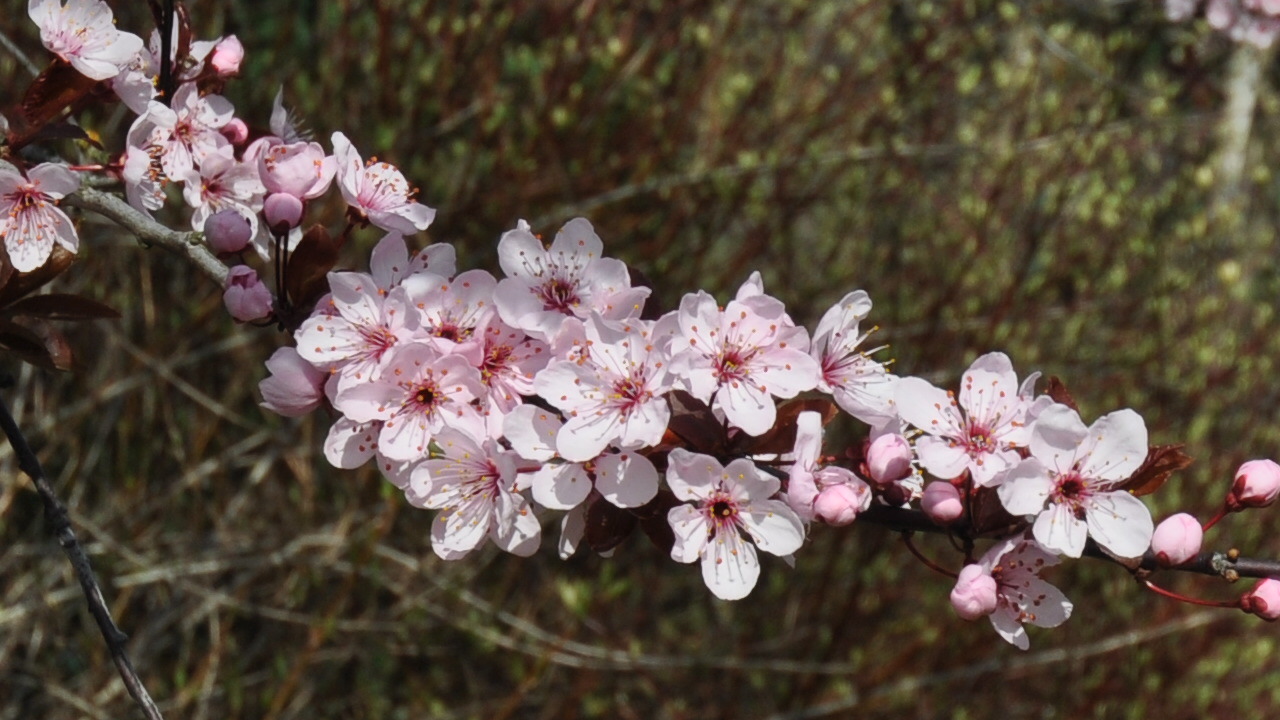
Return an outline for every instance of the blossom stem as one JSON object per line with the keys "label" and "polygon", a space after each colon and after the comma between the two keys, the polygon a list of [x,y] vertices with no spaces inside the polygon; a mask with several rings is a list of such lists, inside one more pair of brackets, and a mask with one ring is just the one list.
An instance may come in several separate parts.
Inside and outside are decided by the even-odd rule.
{"label": "blossom stem", "polygon": [[905,531],[902,535],[904,543],[908,549],[915,557],[932,570],[946,576],[953,578],[958,578],[958,574],[942,567],[924,555],[914,544],[911,538],[911,533]]}
{"label": "blossom stem", "polygon": [[1171,599],[1190,604],[1212,607],[1217,607],[1234,608],[1239,607],[1239,601],[1215,601],[1185,596],[1156,585],[1148,579],[1145,579],[1140,582],[1150,590],[1158,594]]}
{"label": "blossom stem", "polygon": [[1202,532],[1206,532],[1209,530],[1225,517],[1228,512],[1228,508],[1225,506],[1219,510],[1217,514],[1202,525]]}

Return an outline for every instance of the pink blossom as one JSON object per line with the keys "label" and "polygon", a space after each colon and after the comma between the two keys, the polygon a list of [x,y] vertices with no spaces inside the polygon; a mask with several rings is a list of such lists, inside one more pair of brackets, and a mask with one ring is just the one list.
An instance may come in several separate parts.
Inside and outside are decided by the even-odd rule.
{"label": "pink blossom", "polygon": [[378,447],[378,439],[384,424],[380,421],[357,422],[346,417],[339,417],[331,427],[324,444],[324,452],[327,460],[335,467],[345,469],[354,469],[362,466],[370,459],[374,457]]}
{"label": "pink blossom", "polygon": [[300,357],[294,347],[281,347],[265,363],[271,374],[259,383],[259,390],[263,398],[262,406],[285,417],[299,417],[309,413],[320,405],[324,398],[323,388],[328,375]]}
{"label": "pink blossom", "polygon": [[1167,518],[1156,527],[1152,537],[1151,548],[1161,566],[1169,567],[1182,564],[1193,558],[1200,552],[1203,536],[1202,525],[1192,516],[1185,513],[1178,513]]}
{"label": "pink blossom", "polygon": [[241,215],[250,225],[250,239],[258,232],[257,210],[261,208],[264,189],[253,165],[237,162],[229,146],[207,155],[198,170],[193,169],[183,179],[184,184],[183,195],[188,205],[195,209],[190,220],[194,230],[203,230],[209,217],[219,211],[232,210]]}
{"label": "pink blossom", "polygon": [[496,316],[491,316],[488,322],[479,332],[483,340],[480,367],[481,377],[487,389],[486,406],[491,415],[502,415],[509,413],[522,404],[523,397],[534,395],[534,380],[537,374],[546,367],[552,356],[546,344],[527,336],[524,332],[508,326]]}
{"label": "pink blossom", "polygon": [[340,388],[378,379],[385,355],[394,347],[411,339],[416,332],[418,319],[404,288],[398,288],[384,295],[367,273],[329,273],[329,281],[333,292],[327,304],[317,304],[317,312],[300,326],[295,336],[300,355],[317,366],[339,375]]}
{"label": "pink blossom", "polygon": [[126,146],[121,176],[124,182],[127,200],[131,205],[149,217],[153,211],[163,207],[167,199],[165,189],[169,182],[161,166],[161,147],[152,147],[145,150],[132,146]]}
{"label": "pink blossom", "polygon": [[377,379],[341,389],[332,404],[349,418],[358,422],[380,420],[384,423],[378,439],[379,450],[391,460],[406,461],[426,457],[433,437],[447,426],[476,437],[484,437],[484,422],[472,402],[484,394],[478,371],[460,354],[443,355],[433,346],[418,341],[395,347],[388,355],[382,372]]}
{"label": "pink blossom", "polygon": [[357,151],[343,133],[335,132],[332,136],[339,187],[346,202],[368,219],[372,224],[385,230],[409,234],[426,229],[434,219],[435,210],[413,200],[416,190],[411,188],[401,172],[389,164],[372,160],[366,165]]}
{"label": "pink blossom", "polygon": [[1073,605],[1057,588],[1041,579],[1039,575],[1044,569],[1058,564],[1059,559],[1032,541],[1024,538],[1014,538],[992,547],[979,562],[980,567],[995,580],[997,587],[997,606],[988,616],[994,628],[1004,639],[1022,650],[1028,649],[1030,643],[1022,623],[1027,623],[1046,628],[1055,627],[1066,621],[1072,613]]}
{"label": "pink blossom", "polygon": [[664,394],[672,387],[666,373],[666,341],[655,336],[656,324],[640,320],[610,322],[595,314],[585,325],[574,361],[559,360],[551,363],[535,377],[534,388],[538,395],[569,417],[557,439],[557,451],[567,460],[582,462],[596,457],[610,444],[627,448],[648,447],[660,442],[671,415]]}
{"label": "pink blossom", "polygon": [[809,340],[806,329],[794,325],[780,300],[758,293],[758,275],[754,275],[739,290],[738,296],[721,311],[713,297],[704,292],[684,295],[678,313],[679,333],[673,338],[671,371],[692,395],[722,411],[729,423],[754,436],[761,435],[773,427],[776,417],[774,397],[790,398],[817,385],[822,374],[817,362],[808,354]]}
{"label": "pink blossom", "polygon": [[69,0],[64,7],[62,0],[30,0],[28,4],[29,17],[40,27],[42,43],[45,47],[69,63],[82,74],[94,80],[112,79],[142,48],[143,42],[138,36],[118,30],[115,26],[112,11],[103,0]]}
{"label": "pink blossom", "polygon": [[779,481],[761,471],[747,459],[735,459],[725,466],[712,457],[676,448],[669,453],[667,483],[677,498],[685,502],[668,511],[668,521],[676,535],[671,557],[679,562],[690,563],[700,559],[704,583],[718,597],[725,600],[738,600],[749,594],[758,580],[759,570],[756,548],[778,556],[787,556],[799,549],[804,540],[804,527],[799,517],[783,501],[771,499],[779,490]]}
{"label": "pink blossom", "polygon": [[429,272],[442,278],[452,278],[456,273],[456,251],[452,244],[436,243],[416,252],[410,257],[404,237],[401,233],[390,232],[381,239],[372,251],[370,261],[370,273],[378,289],[384,294],[398,286],[407,278],[423,272]]}
{"label": "pink blossom", "polygon": [[242,323],[265,318],[272,313],[273,300],[271,292],[262,282],[254,269],[245,265],[238,265],[229,269],[223,296],[224,303],[231,316]]}
{"label": "pink blossom", "polygon": [[925,486],[921,502],[922,510],[936,523],[940,525],[948,525],[964,515],[964,504],[959,490],[948,481],[934,481]]}
{"label": "pink blossom", "polygon": [[1141,556],[1150,545],[1154,527],[1150,514],[1143,502],[1117,486],[1132,475],[1146,459],[1149,441],[1143,419],[1135,412],[1128,409],[1110,413],[1086,428],[1074,409],[1056,403],[1041,414],[1033,427],[1030,445],[1031,456],[1011,471],[998,492],[1004,507],[1014,515],[1036,516],[1033,528],[1035,539],[1046,548],[1073,557],[1081,557],[1088,535],[1113,554],[1130,559]]}
{"label": "pink blossom", "polygon": [[454,346],[468,344],[474,347],[477,363],[482,341],[476,335],[496,313],[493,304],[493,293],[497,280],[485,270],[468,270],[449,280],[430,272],[419,272],[404,279],[401,284],[406,290],[418,315],[419,334],[431,337],[444,353],[451,351]]}
{"label": "pink blossom", "polygon": [[914,446],[923,469],[941,479],[955,478],[968,471],[977,485],[987,487],[1000,484],[1003,474],[1021,460],[1015,448],[1024,446],[1029,438],[1025,421],[1027,402],[1022,396],[1009,357],[999,352],[980,356],[963,375],[958,399],[949,391],[945,392],[918,378],[901,378],[897,384],[896,401],[901,418],[924,432]]}
{"label": "pink blossom", "polygon": [[[325,193],[332,182],[337,166],[332,156],[327,156],[319,143],[302,141],[287,143],[267,141],[259,146],[255,140],[253,156],[257,158],[259,175],[267,192],[288,194],[300,200],[314,199]],[[252,154],[246,149],[246,160]]]}
{"label": "pink blossom", "polygon": [[850,293],[824,314],[814,333],[810,352],[820,365],[822,374],[817,387],[820,391],[833,394],[838,405],[847,412],[873,426],[883,425],[897,415],[894,406],[896,377],[887,372],[883,363],[873,360],[868,356],[876,350],[858,350],[869,333],[860,332],[859,325],[871,311],[872,303],[866,292],[859,290]]}
{"label": "pink blossom", "polygon": [[0,168],[0,236],[3,240],[12,266],[19,272],[28,272],[43,266],[52,253],[55,242],[70,252],[78,252],[78,238],[71,220],[56,206],[56,201],[77,190],[80,179],[63,165],[47,163],[30,168],[25,178],[16,171]]}
{"label": "pink blossom", "polygon": [[628,270],[620,260],[601,257],[602,242],[586,219],[578,218],[568,222],[558,233],[549,248],[545,248],[524,221],[501,237],[498,250],[500,264],[506,276],[495,289],[495,302],[504,323],[525,331],[534,338],[549,342],[556,337],[564,320],[572,317],[584,320],[594,311],[610,321],[638,317],[649,292],[648,288],[632,288]]}
{"label": "pink blossom", "polygon": [[[160,31],[156,28],[151,34],[147,45],[140,48],[121,68],[120,73],[112,79],[112,89],[128,108],[139,115],[146,113],[150,102],[158,96],[157,87],[160,69],[161,45]],[[192,41],[186,57],[178,57],[180,29],[180,23],[175,23],[172,31],[171,56],[173,73],[178,83],[194,82],[200,75],[204,66],[204,61],[216,44],[210,41]]]}
{"label": "pink blossom", "polygon": [[823,431],[821,415],[816,412],[806,411],[799,414],[796,421],[796,440],[793,453],[795,461],[789,469],[788,489],[783,498],[804,523],[816,519],[832,525],[847,525],[870,506],[872,494],[868,485],[848,469],[832,465],[820,465]]}
{"label": "pink blossom", "polygon": [[555,413],[530,405],[522,405],[506,416],[503,427],[505,436],[520,457],[539,463],[538,469],[528,473],[534,498],[540,505],[553,509],[570,510],[579,506],[594,488],[607,502],[622,508],[639,507],[652,500],[658,490],[658,472],[647,458],[635,452],[605,452],[585,462],[571,462],[557,461],[557,435],[562,431],[562,422]]}
{"label": "pink blossom", "polygon": [[1272,578],[1267,578],[1258,582],[1250,592],[1241,597],[1240,602],[1241,609],[1248,613],[1254,614],[1267,621],[1274,621],[1280,618],[1280,580]]}
{"label": "pink blossom", "polygon": [[302,201],[296,197],[287,193],[273,193],[265,198],[263,205],[263,215],[271,232],[279,237],[300,226],[305,208]]}
{"label": "pink blossom", "polygon": [[437,555],[446,560],[459,559],[478,547],[486,537],[508,552],[522,556],[532,555],[538,548],[541,537],[541,527],[528,502],[518,491],[523,490],[517,470],[515,453],[504,451],[492,440],[478,442],[467,433],[444,428],[435,439],[443,456],[424,461],[413,470],[406,496],[412,505],[441,510],[431,528],[432,546]]}
{"label": "pink blossom", "polygon": [[1234,510],[1265,507],[1271,505],[1280,495],[1280,465],[1269,459],[1259,459],[1243,463],[1239,468],[1227,499],[1227,506]]}
{"label": "pink blossom", "polygon": [[951,603],[957,614],[966,621],[972,621],[991,614],[997,609],[999,601],[998,586],[996,580],[981,564],[971,564],[964,567],[959,574],[956,584],[950,594]]}
{"label": "pink blossom", "polygon": [[137,118],[129,132],[128,144],[150,152],[152,148],[159,148],[161,168],[171,181],[181,182],[210,155],[231,144],[219,131],[234,117],[234,108],[224,97],[213,95],[201,96],[194,82],[181,85],[174,96],[171,108],[153,100],[149,105],[146,113]]}

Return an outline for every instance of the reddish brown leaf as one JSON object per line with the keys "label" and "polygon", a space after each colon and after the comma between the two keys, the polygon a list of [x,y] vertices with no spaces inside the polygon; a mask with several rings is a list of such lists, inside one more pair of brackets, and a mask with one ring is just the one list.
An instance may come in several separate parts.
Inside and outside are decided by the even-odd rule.
{"label": "reddish brown leaf", "polygon": [[838,414],[838,406],[828,397],[813,398],[791,400],[779,406],[774,426],[762,436],[755,437],[739,435],[735,450],[747,454],[778,454],[790,452],[794,449],[796,434],[796,421],[800,412],[815,411],[821,413],[824,426]]}
{"label": "reddish brown leaf", "polygon": [[63,320],[70,321],[100,319],[116,319],[120,317],[119,313],[110,307],[91,299],[75,295],[54,293],[50,294],[30,296],[17,301],[5,309],[6,315],[19,315],[50,320]]}
{"label": "reddish brown leaf", "polygon": [[975,536],[982,536],[989,533],[997,532],[1002,536],[1009,534],[1012,528],[1026,524],[1025,520],[1011,515],[1005,509],[994,488],[976,488],[970,499],[970,515],[972,522],[971,532]]}
{"label": "reddish brown leaf", "polygon": [[[26,362],[48,369],[66,369],[49,349],[44,338],[40,334],[9,319],[0,318],[0,347]],[[60,360],[69,364],[69,353]]]}
{"label": "reddish brown leaf", "polygon": [[668,434],[673,434],[678,441],[678,445],[694,452],[701,452],[714,455],[722,454],[727,445],[727,436],[724,427],[707,405],[685,391],[676,389],[667,395],[671,409],[671,418],[668,424]]}
{"label": "reddish brown leaf", "polygon": [[[28,124],[38,132],[47,123],[62,113],[64,109],[89,93],[98,82],[83,75],[62,59],[56,59],[31,84],[24,95],[21,105],[21,114]],[[23,144],[30,141],[24,139]]]}
{"label": "reddish brown leaf", "polygon": [[55,244],[49,260],[42,266],[28,273],[12,273],[0,287],[0,308],[4,308],[49,282],[66,270],[74,262],[76,255]]}
{"label": "reddish brown leaf", "polygon": [[1079,413],[1079,409],[1073,397],[1064,384],[1057,376],[1050,376],[1047,382],[1047,386],[1045,391],[1054,401],[1067,406]]}
{"label": "reddish brown leaf", "polygon": [[674,532],[668,520],[668,512],[672,508],[682,503],[668,490],[661,490],[655,498],[645,505],[632,511],[639,519],[640,528],[657,547],[664,553],[669,555],[674,544]]}
{"label": "reddish brown leaf", "polygon": [[1176,472],[1185,468],[1192,464],[1193,458],[1183,452],[1184,445],[1180,443],[1170,445],[1150,446],[1146,460],[1131,477],[1116,487],[1123,490],[1127,490],[1137,497],[1155,492]]}
{"label": "reddish brown leaf", "polygon": [[309,310],[318,298],[328,291],[327,273],[332,270],[339,258],[339,244],[333,240],[324,226],[315,224],[305,233],[297,246],[288,259],[285,290],[292,305],[303,310]]}
{"label": "reddish brown leaf", "polygon": [[635,515],[606,501],[596,493],[588,501],[585,519],[584,540],[591,549],[598,553],[606,552],[616,547],[630,535],[637,528],[637,519]]}
{"label": "reddish brown leaf", "polygon": [[30,144],[47,140],[68,139],[85,141],[100,150],[104,149],[102,145],[92,137],[82,128],[67,122],[59,122],[44,126],[32,134],[25,137],[24,144]]}

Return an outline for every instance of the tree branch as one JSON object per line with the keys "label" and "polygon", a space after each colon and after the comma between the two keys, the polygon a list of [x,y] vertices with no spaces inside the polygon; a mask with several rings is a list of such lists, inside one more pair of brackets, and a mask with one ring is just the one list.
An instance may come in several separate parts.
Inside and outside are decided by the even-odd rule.
{"label": "tree branch", "polygon": [[45,518],[72,565],[93,616],[107,644],[113,660],[128,691],[149,720],[163,720],[162,715],[139,678],[124,648],[127,637],[116,625],[107,607],[89,560],[70,525],[66,510],[45,477],[41,466],[4,402],[0,399],[0,425],[12,446],[20,467],[33,481],[44,505]]}
{"label": "tree branch", "polygon": [[97,213],[112,220],[133,234],[145,244],[161,246],[188,259],[206,276],[218,283],[220,287],[225,285],[228,269],[202,242],[202,234],[197,232],[179,232],[162,225],[135,208],[116,195],[89,187],[83,188],[61,200],[64,204]]}
{"label": "tree branch", "polygon": [[[1166,570],[1218,576],[1228,580],[1244,577],[1260,578],[1280,577],[1280,561],[1238,557],[1234,560],[1225,552],[1206,552],[1181,565],[1165,568],[1159,565],[1154,554],[1149,549],[1140,560],[1136,567],[1131,567],[1102,551],[1090,538],[1084,550],[1084,556],[1116,563],[1135,571],[1140,570],[1147,571]],[[858,515],[857,522],[873,524],[903,532],[949,533],[948,529],[936,525],[923,511],[881,505],[873,507]]]}

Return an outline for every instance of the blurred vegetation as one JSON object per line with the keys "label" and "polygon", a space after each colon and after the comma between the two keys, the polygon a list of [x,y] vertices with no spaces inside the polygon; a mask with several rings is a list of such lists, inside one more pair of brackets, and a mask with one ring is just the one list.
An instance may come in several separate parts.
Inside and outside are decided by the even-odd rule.
{"label": "blurred vegetation", "polygon": [[[263,0],[253,3],[192,2],[191,14],[205,35],[236,32],[248,50],[244,75],[227,93],[253,124],[264,125],[278,85],[320,139],[341,128],[363,152],[398,164],[440,212],[430,238],[457,244],[461,266],[495,266],[495,240],[523,216],[548,235],[574,215],[590,217],[611,253],[654,280],[666,307],[698,287],[726,296],[755,268],[800,321],[811,322],[849,289],[866,288],[897,371],[951,383],[978,353],[1004,348],[1021,371],[1061,375],[1089,418],[1129,405],[1146,417],[1154,442],[1186,442],[1197,463],[1152,499],[1158,519],[1176,507],[1211,513],[1240,461],[1279,454],[1275,234],[1280,217],[1280,69],[1264,66],[1241,192],[1218,210],[1214,157],[1232,46],[1201,22],[1170,25],[1156,2],[901,0],[474,2]],[[771,561],[749,600],[724,604],[705,591],[696,567],[678,565],[636,537],[610,558],[553,556],[554,526],[536,559],[520,560],[487,550],[462,563],[442,563],[429,551],[428,519],[372,472],[335,473],[318,453],[326,419],[280,420],[256,407],[263,360],[285,337],[229,323],[217,292],[178,261],[87,217],[83,261],[62,287],[112,302],[126,317],[79,336],[80,373],[56,376],[24,370],[14,403],[91,552],[139,668],[170,718],[629,718],[862,717],[1269,717],[1280,703],[1274,627],[1228,611],[1204,612],[1151,597],[1113,566],[1075,562],[1052,576],[1076,603],[1075,617],[1057,631],[1033,631],[1029,655],[1004,645],[986,623],[959,622],[946,602],[951,583],[911,560],[898,539],[872,527],[817,528],[792,569]],[[6,452],[0,494],[0,719],[131,717],[132,710],[57,546],[44,531],[38,501]],[[1275,514],[1230,518],[1209,540],[1261,556],[1280,557]],[[37,59],[45,57],[22,0],[0,0],[0,30]],[[9,54],[0,52],[1,101],[27,77]],[[115,3],[123,29],[146,28],[146,3]],[[1173,585],[1227,598],[1244,591],[1178,578]],[[123,136],[120,114],[94,120],[109,143]],[[925,550],[949,559],[945,540],[926,538]]]}

